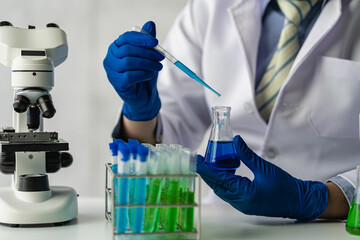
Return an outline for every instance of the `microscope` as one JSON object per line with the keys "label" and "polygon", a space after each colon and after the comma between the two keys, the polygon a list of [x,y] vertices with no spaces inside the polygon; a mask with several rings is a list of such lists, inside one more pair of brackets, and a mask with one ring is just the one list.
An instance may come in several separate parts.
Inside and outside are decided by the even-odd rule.
{"label": "microscope", "polygon": [[65,32],[53,23],[47,24],[47,28],[37,29],[33,26],[29,26],[28,29],[13,27],[11,23],[4,21],[0,23],[0,63],[12,69],[11,83],[14,90],[13,113],[13,127],[5,127],[0,130],[0,148],[1,152],[0,171],[5,174],[12,174],[12,185],[7,187],[0,187],[0,223],[16,227],[25,224],[61,224],[67,222],[76,217],[78,212],[77,203],[77,194],[73,188],[61,186],[49,186],[48,173],[56,172],[62,167],[69,167],[72,162],[72,156],[68,153],[69,147],[67,142],[59,138],[57,132],[44,132],[43,125],[43,118],[52,118],[56,112],[50,92],[54,85],[54,68],[64,62],[67,57],[68,49]]}

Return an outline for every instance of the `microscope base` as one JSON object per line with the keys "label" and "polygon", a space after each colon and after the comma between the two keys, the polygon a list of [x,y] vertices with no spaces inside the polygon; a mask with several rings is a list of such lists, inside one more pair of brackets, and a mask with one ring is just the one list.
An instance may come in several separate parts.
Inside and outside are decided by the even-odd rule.
{"label": "microscope base", "polygon": [[77,195],[74,189],[69,187],[55,186],[51,187],[52,195],[49,199],[43,202],[33,203],[23,201],[16,197],[15,190],[11,187],[0,187],[0,223],[12,225],[25,224],[45,224],[66,222],[76,217],[78,213],[77,200]]}

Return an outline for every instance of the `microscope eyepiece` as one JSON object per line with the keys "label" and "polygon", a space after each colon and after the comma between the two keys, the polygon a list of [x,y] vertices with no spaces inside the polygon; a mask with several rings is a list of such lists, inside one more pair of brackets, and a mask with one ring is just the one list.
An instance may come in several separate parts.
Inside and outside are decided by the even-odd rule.
{"label": "microscope eyepiece", "polygon": [[27,109],[30,103],[30,100],[26,97],[22,95],[16,95],[14,99],[13,107],[16,112],[21,113],[25,112]]}
{"label": "microscope eyepiece", "polygon": [[56,111],[51,98],[49,95],[43,95],[37,99],[37,104],[38,104],[44,118],[51,118],[55,115]]}

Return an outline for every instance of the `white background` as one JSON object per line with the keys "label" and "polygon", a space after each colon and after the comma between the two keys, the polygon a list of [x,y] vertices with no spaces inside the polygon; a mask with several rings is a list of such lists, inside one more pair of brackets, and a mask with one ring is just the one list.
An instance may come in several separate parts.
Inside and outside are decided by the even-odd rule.
{"label": "white background", "polygon": [[[81,196],[104,196],[104,164],[109,158],[108,143],[111,138],[111,132],[114,125],[118,110],[122,106],[122,102],[108,81],[102,65],[108,46],[122,33],[129,30],[135,25],[142,26],[147,20],[152,20],[157,24],[158,39],[163,42],[169,29],[177,15],[185,5],[186,0],[47,0],[23,0],[19,1],[9,0],[0,0],[0,21],[10,21],[14,26],[25,28],[29,25],[34,25],[38,28],[42,28],[52,22],[56,23],[66,32],[69,46],[69,54],[67,60],[55,69],[55,87],[51,92],[57,113],[51,120],[45,120],[45,130],[58,132],[60,137],[69,142],[71,153],[74,159],[73,165],[49,176],[51,185],[62,185],[74,187]],[[0,126],[12,126],[12,104],[13,94],[11,86],[11,69],[0,64]],[[0,174],[0,186],[10,185],[11,175]]]}

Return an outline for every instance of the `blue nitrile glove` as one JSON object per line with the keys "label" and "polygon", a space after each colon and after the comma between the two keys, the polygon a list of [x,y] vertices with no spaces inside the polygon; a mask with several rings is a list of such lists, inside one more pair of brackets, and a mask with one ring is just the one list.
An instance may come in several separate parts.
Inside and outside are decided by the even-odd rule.
{"label": "blue nitrile glove", "polygon": [[280,168],[256,155],[246,144],[240,136],[236,136],[233,141],[236,152],[241,161],[253,172],[255,178],[251,181],[245,177],[238,176],[226,171],[217,170],[206,164],[203,157],[198,154],[197,163],[197,171],[203,179],[213,190],[220,198],[229,203],[238,210],[249,215],[258,215],[276,217],[292,218],[304,221],[310,221],[314,220],[323,214],[327,206],[328,200],[328,190],[325,184],[317,181],[304,181],[295,178]]}
{"label": "blue nitrile glove", "polygon": [[124,116],[133,121],[145,121],[150,120],[157,116],[161,106],[161,104],[156,85],[158,73],[162,68],[162,64],[158,62],[164,59],[163,55],[153,49],[159,42],[155,37],[156,33],[155,24],[150,21],[144,24],[143,28],[149,35],[139,32],[132,31],[126,32],[118,37],[110,46],[107,54],[104,60],[103,64],[109,80],[118,94],[124,102],[123,107],[123,112]]}

